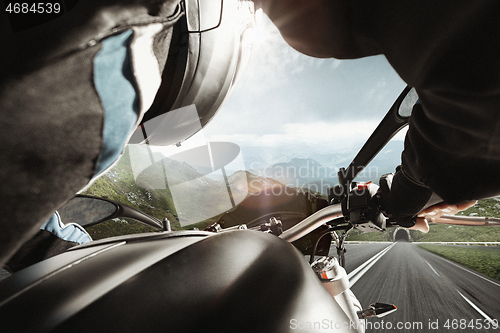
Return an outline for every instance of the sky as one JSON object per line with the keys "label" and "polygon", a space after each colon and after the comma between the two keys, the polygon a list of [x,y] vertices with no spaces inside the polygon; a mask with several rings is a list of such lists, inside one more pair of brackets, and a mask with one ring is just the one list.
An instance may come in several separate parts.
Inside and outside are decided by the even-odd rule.
{"label": "sky", "polygon": [[[322,59],[313,58],[297,52],[284,41],[275,27],[265,15],[259,15],[254,33],[254,41],[251,58],[239,82],[231,95],[208,126],[203,131],[208,140],[232,142],[242,146],[292,146],[333,144],[334,149],[362,144],[380,121],[403,89],[405,85],[383,56],[378,56],[352,60]],[[396,139],[402,139],[404,134],[400,134]]]}
{"label": "sky", "polygon": [[[226,171],[244,170],[249,163],[246,147],[279,147],[284,149],[269,149],[280,154],[301,155],[328,154],[340,152],[354,155],[370,135],[404,88],[405,84],[382,56],[354,60],[318,59],[303,55],[286,44],[273,24],[264,15],[256,26],[251,58],[239,82],[231,95],[210,123],[201,131],[178,147],[154,147],[166,157],[201,146],[209,142],[231,142],[241,147],[241,153],[224,167]],[[176,199],[177,192],[182,199],[185,186],[191,186],[190,190],[203,184],[196,179],[170,187],[179,212],[189,212],[192,208],[191,202],[185,207]],[[150,163],[139,154],[137,158],[138,164],[147,162],[145,166],[134,167],[134,174],[139,175]],[[205,166],[209,161],[197,155],[188,164],[196,169],[196,163]],[[213,172],[207,175],[213,179],[222,179],[222,171],[214,168]],[[167,170],[166,177],[177,176],[178,170]],[[214,150],[208,155],[211,164],[214,160]],[[197,210],[202,210],[199,202]],[[260,150],[253,148],[252,152]]]}

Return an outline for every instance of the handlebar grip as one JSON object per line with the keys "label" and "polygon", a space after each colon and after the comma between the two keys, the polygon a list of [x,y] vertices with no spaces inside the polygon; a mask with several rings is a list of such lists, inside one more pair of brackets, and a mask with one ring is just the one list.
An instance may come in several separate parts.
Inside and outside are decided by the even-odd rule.
{"label": "handlebar grip", "polygon": [[415,225],[415,216],[423,209],[443,200],[435,195],[431,189],[415,182],[407,177],[402,168],[397,168],[399,169],[392,178],[388,175],[383,175],[380,181],[382,201],[386,213],[392,221],[394,221],[399,225],[407,228]]}

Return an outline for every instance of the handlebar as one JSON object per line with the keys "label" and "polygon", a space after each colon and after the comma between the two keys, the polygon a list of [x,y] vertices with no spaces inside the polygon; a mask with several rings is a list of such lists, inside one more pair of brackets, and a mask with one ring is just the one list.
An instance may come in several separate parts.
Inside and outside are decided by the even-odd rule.
{"label": "handlebar", "polygon": [[343,216],[342,211],[341,204],[335,204],[324,208],[316,212],[287,230],[282,233],[279,237],[289,242],[292,242],[306,235],[321,225],[334,219]]}
{"label": "handlebar", "polygon": [[500,226],[500,218],[486,217],[477,217],[465,216],[447,215],[443,215],[438,218],[434,218],[432,222],[440,223],[457,225],[474,226]]}

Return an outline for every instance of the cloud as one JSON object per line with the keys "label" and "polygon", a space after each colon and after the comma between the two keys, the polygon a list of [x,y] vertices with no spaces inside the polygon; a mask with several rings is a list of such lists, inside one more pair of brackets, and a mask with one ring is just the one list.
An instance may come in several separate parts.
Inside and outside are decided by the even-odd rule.
{"label": "cloud", "polygon": [[283,124],[279,130],[279,132],[262,134],[244,133],[219,134],[213,133],[209,136],[209,140],[232,142],[244,146],[287,146],[296,143],[315,145],[332,145],[336,146],[343,145],[349,146],[363,143],[371,134],[378,124],[376,121],[361,121],[353,121],[334,123],[317,122],[307,123],[293,123]]}
{"label": "cloud", "polygon": [[242,145],[264,146],[281,145],[291,145],[300,143],[319,144],[338,144],[361,143],[366,140],[378,123],[383,117],[405,85],[383,56],[379,56],[353,60],[319,59],[306,56],[291,48],[283,39],[278,31],[268,19],[264,18],[261,23],[255,30],[255,40],[251,59],[233,93],[205,130],[211,140],[233,142]]}
{"label": "cloud", "polygon": [[[261,87],[263,83],[266,87],[279,85],[290,77],[290,74],[298,74],[320,66],[324,63],[331,63],[331,69],[334,70],[341,64],[341,60],[320,59],[307,56],[295,50],[286,43],[280,34],[278,30],[266,15],[263,14],[259,16],[258,23],[254,29],[254,39],[250,61],[245,72],[245,76],[246,86],[256,88]],[[262,78],[266,78],[264,82]]]}

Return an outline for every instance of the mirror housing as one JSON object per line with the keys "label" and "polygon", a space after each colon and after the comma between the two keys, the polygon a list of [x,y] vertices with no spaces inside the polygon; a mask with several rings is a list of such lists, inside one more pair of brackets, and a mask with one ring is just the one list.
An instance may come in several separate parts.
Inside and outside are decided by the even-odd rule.
{"label": "mirror housing", "polygon": [[104,198],[85,195],[77,195],[65,205],[58,210],[60,216],[63,223],[76,223],[84,227],[88,227],[114,218],[130,218],[158,230],[163,230],[163,223],[159,220],[140,211],[132,207],[116,201]]}

